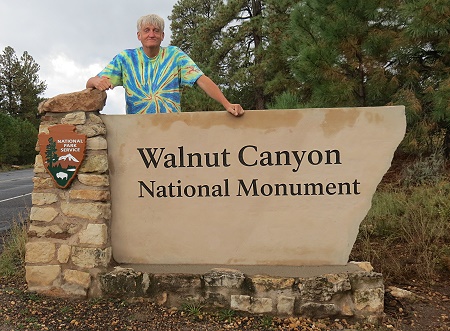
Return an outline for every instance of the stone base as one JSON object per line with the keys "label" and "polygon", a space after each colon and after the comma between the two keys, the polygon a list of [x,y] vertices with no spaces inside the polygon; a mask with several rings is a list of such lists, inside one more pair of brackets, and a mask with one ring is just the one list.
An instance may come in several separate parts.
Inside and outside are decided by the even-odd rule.
{"label": "stone base", "polygon": [[221,266],[195,265],[122,265],[109,272],[100,275],[100,284],[103,295],[117,298],[146,297],[162,306],[179,307],[185,303],[197,303],[206,308],[223,308],[257,314],[270,314],[283,316],[302,316],[315,318],[336,317],[356,318],[375,323],[382,319],[384,307],[384,287],[382,274],[373,272],[369,263],[350,263],[344,266],[297,267],[283,266],[239,266],[235,269]]}

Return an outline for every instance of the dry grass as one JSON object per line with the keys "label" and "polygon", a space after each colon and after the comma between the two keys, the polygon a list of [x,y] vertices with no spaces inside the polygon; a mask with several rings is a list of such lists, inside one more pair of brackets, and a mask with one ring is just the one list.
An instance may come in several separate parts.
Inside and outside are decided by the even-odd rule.
{"label": "dry grass", "polygon": [[3,243],[3,250],[0,256],[0,276],[9,277],[24,277],[25,246],[27,238],[27,223],[29,222],[22,217],[18,217],[21,219],[14,219],[12,223],[11,229],[5,232],[0,239]]}

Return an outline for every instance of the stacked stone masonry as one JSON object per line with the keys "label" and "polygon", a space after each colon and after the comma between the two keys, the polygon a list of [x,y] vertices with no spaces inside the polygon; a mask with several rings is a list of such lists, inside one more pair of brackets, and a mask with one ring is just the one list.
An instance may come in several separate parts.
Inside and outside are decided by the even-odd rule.
{"label": "stacked stone masonry", "polygon": [[256,314],[263,313],[282,315],[298,315],[318,317],[341,316],[361,318],[372,321],[380,320],[383,313],[384,286],[381,274],[375,273],[364,263],[359,264],[360,272],[329,274],[309,278],[293,277],[276,277],[264,275],[249,276],[235,269],[213,269],[205,274],[152,274],[121,267],[113,268],[112,250],[110,238],[111,205],[106,130],[99,113],[105,105],[106,93],[95,90],[87,89],[82,91],[57,96],[42,103],[39,107],[41,118],[40,132],[48,133],[49,126],[60,124],[70,124],[76,126],[76,132],[87,135],[87,146],[84,160],[72,184],[66,189],[58,188],[51,177],[46,171],[40,154],[36,157],[34,183],[25,258],[26,266],[26,278],[29,290],[49,295],[76,297],[110,296],[123,298],[130,297],[146,297],[162,305],[178,307],[187,302],[195,302],[212,308],[223,307]]}
{"label": "stacked stone masonry", "polygon": [[32,204],[26,249],[26,279],[30,290],[60,296],[100,296],[99,288],[96,283],[97,275],[105,271],[111,262],[112,252],[109,236],[109,225],[111,214],[107,151],[106,128],[98,113],[103,108],[106,98],[106,93],[95,90],[85,90],[80,92],[57,96],[41,104],[39,110],[41,117],[40,133],[47,133],[50,126],[61,124],[70,124],[76,126],[76,132],[87,136],[85,157],[75,179],[67,189],[57,188],[52,178],[46,171],[40,154],[36,157],[33,182]]}
{"label": "stacked stone masonry", "polygon": [[315,318],[336,317],[354,318],[376,323],[382,319],[384,307],[384,288],[382,275],[369,270],[365,270],[361,265],[360,271],[338,273],[307,277],[277,277],[265,275],[247,275],[236,269],[215,268],[202,275],[186,274],[160,274],[137,271],[132,268],[116,267],[113,271],[100,275],[101,288],[104,295],[117,298],[136,297],[146,297],[161,305],[180,307],[184,304],[191,303],[214,308],[224,308],[256,314],[270,314],[282,316],[306,316]]}

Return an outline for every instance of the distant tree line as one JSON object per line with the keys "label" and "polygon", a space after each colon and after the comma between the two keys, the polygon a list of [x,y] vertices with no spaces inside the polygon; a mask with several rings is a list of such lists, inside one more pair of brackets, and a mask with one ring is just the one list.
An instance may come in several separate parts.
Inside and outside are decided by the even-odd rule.
{"label": "distant tree line", "polygon": [[[186,51],[199,65],[203,71],[217,81],[231,100],[241,103],[246,109],[322,107],[354,107],[396,105],[406,105],[408,128],[402,147],[407,152],[432,152],[437,148],[444,148],[449,153],[450,142],[450,7],[447,0],[273,0],[179,0],[174,7],[171,16],[172,43]],[[183,109],[188,111],[203,110],[217,110],[217,105],[208,100],[198,89],[189,89],[183,96]]]}
{"label": "distant tree line", "polygon": [[22,56],[18,58],[13,48],[7,46],[0,55],[0,166],[15,164],[20,165],[33,163],[36,153],[35,149],[37,138],[39,121],[38,114],[38,105],[44,99],[39,96],[46,90],[45,82],[40,81],[38,73],[40,67],[29,54],[25,51]]}

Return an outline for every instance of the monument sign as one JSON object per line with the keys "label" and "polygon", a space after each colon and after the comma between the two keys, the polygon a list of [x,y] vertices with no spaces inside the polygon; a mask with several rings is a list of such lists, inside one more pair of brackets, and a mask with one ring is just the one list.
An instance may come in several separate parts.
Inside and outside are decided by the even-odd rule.
{"label": "monument sign", "polygon": [[114,258],[118,263],[149,264],[273,265],[345,265],[357,235],[360,224],[370,208],[372,196],[391,163],[394,152],[404,135],[406,126],[403,106],[387,107],[249,111],[241,118],[235,118],[224,112],[206,112],[128,116],[102,116],[107,132],[112,202],[111,238]]}

